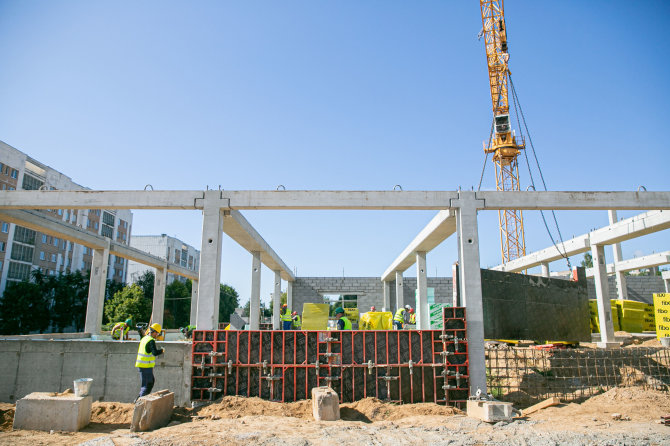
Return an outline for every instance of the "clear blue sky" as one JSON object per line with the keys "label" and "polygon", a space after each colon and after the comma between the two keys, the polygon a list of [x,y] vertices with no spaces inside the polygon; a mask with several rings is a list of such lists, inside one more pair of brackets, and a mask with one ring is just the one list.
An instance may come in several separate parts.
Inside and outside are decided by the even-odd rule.
{"label": "clear blue sky", "polygon": [[[484,160],[482,141],[487,138],[492,116],[483,42],[476,39],[482,25],[477,1],[69,1],[0,1],[0,139],[70,176],[78,183],[94,189],[142,189],[147,182],[157,189],[199,190],[206,188],[274,190],[281,183],[288,189],[389,190],[399,183],[406,190],[449,190],[477,187]],[[670,95],[666,29],[670,16],[670,3],[663,1],[576,1],[549,2],[510,0],[505,3],[511,69],[549,190],[574,190],[669,190],[669,140],[667,136]],[[379,276],[435,212],[248,212],[244,214],[298,276]],[[199,248],[201,220],[198,212],[135,212],[133,234],[169,233]],[[221,279],[237,288],[243,302],[249,298],[251,256],[226,238]],[[481,265],[492,266],[500,262],[497,213],[480,213]],[[608,223],[606,212],[557,214],[565,239]],[[625,259],[670,249],[670,235],[658,234],[623,244]],[[428,255],[428,274],[449,275],[457,253],[453,239]],[[528,251],[551,245],[537,212],[525,213]],[[267,300],[272,289],[272,274],[263,272],[262,299]],[[482,189],[496,187],[489,160]],[[521,166],[523,188],[530,184],[524,160]],[[565,269],[565,262],[556,262],[551,269]]]}

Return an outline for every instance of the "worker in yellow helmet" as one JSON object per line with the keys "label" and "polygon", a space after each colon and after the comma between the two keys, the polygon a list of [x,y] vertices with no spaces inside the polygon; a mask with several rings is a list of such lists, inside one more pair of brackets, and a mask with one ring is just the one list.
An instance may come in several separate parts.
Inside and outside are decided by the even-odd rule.
{"label": "worker in yellow helmet", "polygon": [[124,321],[125,322],[120,322],[114,325],[111,331],[111,335],[113,339],[118,340],[129,340],[128,333],[132,324],[132,320],[129,318]]}
{"label": "worker in yellow helmet", "polygon": [[141,397],[150,394],[155,382],[153,371],[155,364],[155,358],[163,353],[164,349],[157,349],[155,340],[162,332],[161,324],[155,323],[149,327],[149,333],[144,336],[140,342],[135,366],[139,369],[141,380],[141,387],[139,395],[135,401]]}

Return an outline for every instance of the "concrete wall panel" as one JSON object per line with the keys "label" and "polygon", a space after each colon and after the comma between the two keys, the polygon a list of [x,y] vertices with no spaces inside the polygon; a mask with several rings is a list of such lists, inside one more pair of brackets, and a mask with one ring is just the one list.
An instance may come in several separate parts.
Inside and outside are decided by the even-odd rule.
{"label": "concrete wall panel", "polygon": [[14,392],[16,384],[16,379],[18,375],[18,371],[21,343],[19,342],[0,342],[0,401],[13,401],[14,397]]}

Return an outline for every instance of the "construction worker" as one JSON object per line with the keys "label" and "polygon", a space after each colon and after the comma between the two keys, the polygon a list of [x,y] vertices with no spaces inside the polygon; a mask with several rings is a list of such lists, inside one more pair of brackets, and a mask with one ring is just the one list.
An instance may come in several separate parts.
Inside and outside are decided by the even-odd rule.
{"label": "construction worker", "polygon": [[128,333],[132,324],[132,320],[129,318],[124,321],[125,322],[120,322],[114,325],[111,331],[111,335],[113,339],[118,340],[129,340]]}
{"label": "construction worker", "polygon": [[393,320],[394,328],[399,329],[397,330],[402,330],[405,324],[409,323],[409,312],[412,308],[408,305],[404,305],[406,306],[397,310],[394,316]]}
{"label": "construction worker", "polygon": [[415,325],[416,323],[416,316],[413,308],[410,308],[409,313],[409,324]]}
{"label": "construction worker", "polygon": [[296,330],[300,330],[301,328],[301,319],[297,312],[295,311],[293,311],[291,315],[292,315],[293,325],[293,329]]}
{"label": "construction worker", "polygon": [[197,328],[196,327],[195,325],[188,325],[185,327],[180,328],[180,332],[183,334],[186,339],[190,339],[192,336],[193,331]]}
{"label": "construction worker", "polygon": [[285,330],[291,330],[292,328],[293,321],[290,310],[288,309],[286,304],[283,304],[281,308],[280,315],[280,319],[282,323],[282,329]]}
{"label": "construction worker", "polygon": [[337,330],[351,330],[352,326],[351,322],[345,315],[344,309],[341,307],[335,308],[335,316],[337,319]]}
{"label": "construction worker", "polygon": [[155,341],[162,332],[161,324],[155,323],[149,327],[149,333],[142,338],[139,345],[135,367],[139,369],[141,380],[141,387],[139,395],[135,401],[141,397],[150,394],[155,382],[153,371],[155,364],[155,357],[163,353],[164,349],[157,349]]}
{"label": "construction worker", "polygon": [[371,306],[370,311],[371,312],[376,312],[376,308],[375,306]]}

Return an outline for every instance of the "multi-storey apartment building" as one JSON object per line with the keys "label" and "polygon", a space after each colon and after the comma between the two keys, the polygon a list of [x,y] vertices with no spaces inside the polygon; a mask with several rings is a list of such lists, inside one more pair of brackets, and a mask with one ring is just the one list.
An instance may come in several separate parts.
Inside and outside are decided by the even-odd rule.
{"label": "multi-storey apartment building", "polygon": [[[0,296],[3,292],[8,281],[20,281],[29,278],[33,269],[40,269],[43,273],[51,275],[79,270],[85,272],[91,269],[92,253],[90,249],[57,237],[44,234],[0,220]],[[0,140],[0,190],[82,190],[86,188],[72,181],[70,177],[43,164]],[[67,223],[75,225],[123,244],[129,244],[133,216],[130,210],[112,210],[90,209],[85,210],[63,209],[49,209],[44,212]],[[108,279],[125,283],[127,275],[127,262],[122,258],[110,255],[108,273]]]}
{"label": "multi-storey apartment building", "polygon": [[[179,265],[192,271],[197,272],[199,268],[200,251],[176,238],[164,234],[160,235],[134,235],[130,242],[130,246]],[[128,261],[128,271],[130,282],[135,283],[143,273],[152,268],[133,261]],[[175,280],[186,281],[184,277],[178,276],[168,273],[167,284],[171,283]]]}

